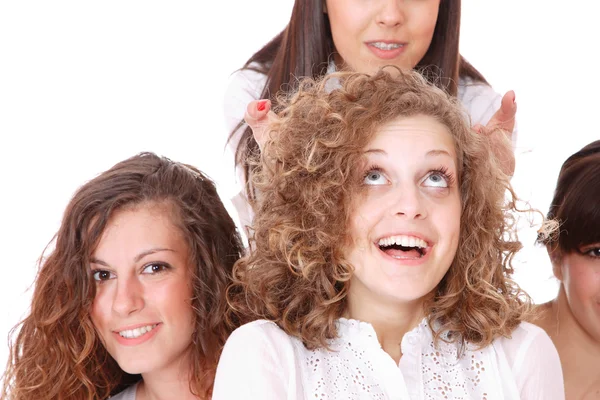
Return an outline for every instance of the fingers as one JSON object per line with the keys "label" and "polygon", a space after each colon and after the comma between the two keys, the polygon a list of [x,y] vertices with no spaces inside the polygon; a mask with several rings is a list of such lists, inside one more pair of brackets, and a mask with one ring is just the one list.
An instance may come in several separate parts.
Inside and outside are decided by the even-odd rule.
{"label": "fingers", "polygon": [[472,126],[472,128],[476,133],[481,134],[481,133],[484,128],[484,126],[480,124],[475,124],[477,125]]}
{"label": "fingers", "polygon": [[244,119],[251,129],[252,129],[253,135],[261,150],[262,150],[267,138],[265,134],[268,122],[269,122],[269,117],[276,115],[271,110],[271,100],[262,99],[253,101],[248,104],[244,117]]}
{"label": "fingers", "polygon": [[506,93],[502,98],[500,108],[491,118],[486,127],[489,129],[500,129],[504,130],[511,136],[514,129],[517,108],[515,92],[511,90]]}

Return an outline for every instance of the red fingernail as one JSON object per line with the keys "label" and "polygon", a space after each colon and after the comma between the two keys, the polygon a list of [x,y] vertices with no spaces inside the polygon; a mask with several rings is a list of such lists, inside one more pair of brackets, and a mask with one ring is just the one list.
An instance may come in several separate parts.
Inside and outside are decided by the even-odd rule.
{"label": "red fingernail", "polygon": [[265,110],[266,106],[266,104],[268,100],[260,100],[257,105],[257,109],[258,111],[262,111]]}

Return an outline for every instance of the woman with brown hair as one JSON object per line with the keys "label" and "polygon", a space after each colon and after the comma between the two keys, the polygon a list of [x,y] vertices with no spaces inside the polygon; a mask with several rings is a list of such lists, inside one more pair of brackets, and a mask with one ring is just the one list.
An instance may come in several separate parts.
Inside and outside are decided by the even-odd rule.
{"label": "woman with brown hair", "polygon": [[[250,225],[252,212],[244,198],[255,195],[250,186],[252,170],[250,160],[252,153],[259,150],[252,131],[257,134],[271,107],[278,105],[277,94],[281,90],[291,93],[297,88],[299,79],[306,77],[317,79],[335,71],[351,71],[372,74],[385,65],[393,65],[405,70],[415,69],[427,75],[432,83],[460,99],[473,124],[500,126],[506,131],[493,133],[501,140],[506,136],[516,142],[515,121],[516,107],[514,91],[508,92],[503,98],[493,90],[481,73],[463,58],[459,51],[461,12],[461,0],[295,0],[288,24],[285,29],[258,51],[233,75],[225,96],[225,114],[230,146],[236,153],[236,163],[241,172],[239,181],[247,186],[233,199],[243,225]],[[510,149],[503,157],[503,169],[510,174],[514,171],[514,155]]]}
{"label": "woman with brown hair", "polygon": [[558,296],[550,302],[539,306],[539,319],[534,321],[546,330],[553,341],[559,353],[565,378],[566,399],[600,399],[600,140],[589,144],[568,158],[564,163],[560,171],[555,192],[548,214],[548,218],[557,222],[560,227],[559,232],[555,235],[540,238],[540,242],[545,244],[552,263],[554,275],[561,282]]}
{"label": "woman with brown hair", "polygon": [[[252,183],[257,188],[256,215],[250,237],[251,252],[234,266],[234,283],[228,292],[232,316],[247,322],[230,335],[220,359],[215,380],[213,400],[246,399],[564,399],[562,376],[556,348],[542,329],[523,321],[530,308],[530,300],[511,279],[511,259],[521,246],[516,238],[509,212],[516,211],[514,194],[486,137],[472,131],[457,100],[427,83],[418,73],[394,71],[395,77],[383,70],[375,75],[336,73],[317,83],[303,81],[297,94],[281,99],[279,118],[273,121]],[[340,85],[331,91],[329,79],[337,79]]]}
{"label": "woman with brown hair", "polygon": [[212,181],[195,168],[149,153],[143,153],[119,163],[81,187],[68,204],[51,253],[41,261],[29,314],[14,330],[16,337],[12,343],[11,356],[4,378],[3,398],[16,400],[65,399],[103,399],[122,391],[112,398],[123,400],[167,399],[210,399],[216,364],[230,329],[224,321],[226,307],[225,290],[231,279],[232,266],[242,253],[242,245],[234,224],[222,204]]}

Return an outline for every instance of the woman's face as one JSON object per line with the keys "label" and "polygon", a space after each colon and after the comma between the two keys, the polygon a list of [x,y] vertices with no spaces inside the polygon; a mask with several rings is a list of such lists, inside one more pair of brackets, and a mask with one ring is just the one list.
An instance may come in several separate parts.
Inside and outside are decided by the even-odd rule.
{"label": "woman's face", "polygon": [[371,303],[413,303],[427,295],[437,286],[450,267],[456,253],[460,235],[461,202],[457,180],[457,159],[454,141],[447,127],[430,116],[417,115],[412,117],[403,117],[382,126],[366,150],[367,163],[364,172],[365,197],[360,200],[352,215],[350,230],[353,243],[345,257],[355,268],[348,296],[358,297]]}
{"label": "woman's face", "polygon": [[336,52],[336,64],[342,68],[364,73],[373,74],[382,66],[393,65],[405,70],[413,69],[425,55],[431,43],[437,20],[440,0],[326,0],[326,12],[329,19]]}
{"label": "woman's face", "polygon": [[190,350],[194,328],[193,320],[191,277],[187,245],[181,233],[172,223],[167,208],[155,206],[117,212],[110,220],[93,255],[90,267],[96,281],[96,295],[92,305],[91,318],[106,349],[124,371],[133,374],[157,373],[173,366],[178,366]]}
{"label": "woman's face", "polygon": [[600,343],[600,242],[589,245],[583,246],[579,252],[575,251],[560,255],[553,260],[555,274],[562,284],[570,310],[578,323],[585,332],[596,341]]}

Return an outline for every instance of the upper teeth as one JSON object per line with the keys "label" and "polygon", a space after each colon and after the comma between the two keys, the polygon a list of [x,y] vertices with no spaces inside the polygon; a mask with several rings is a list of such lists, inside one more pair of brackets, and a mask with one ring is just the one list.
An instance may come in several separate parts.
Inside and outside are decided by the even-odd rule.
{"label": "upper teeth", "polygon": [[157,324],[153,324],[155,325],[150,325],[137,328],[130,330],[126,330],[118,332],[120,336],[127,338],[135,338],[139,337],[148,332],[157,326]]}
{"label": "upper teeth", "polygon": [[413,236],[401,235],[396,236],[392,236],[380,239],[378,243],[379,246],[386,246],[399,245],[405,247],[412,247],[427,248],[427,243],[423,240],[419,238]]}
{"label": "upper teeth", "polygon": [[371,43],[371,45],[379,49],[386,50],[390,50],[402,47],[402,44],[396,43],[392,43],[374,42],[375,43]]}

